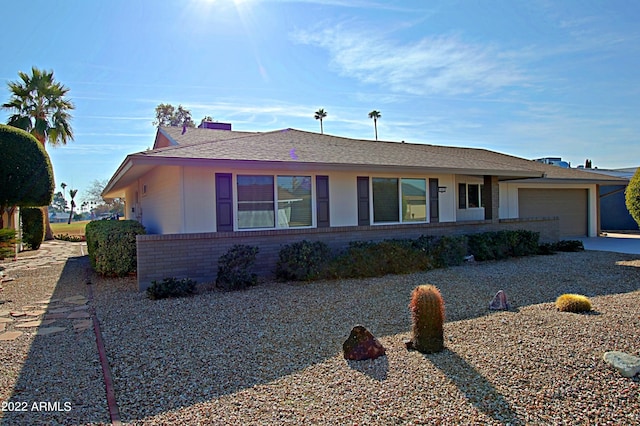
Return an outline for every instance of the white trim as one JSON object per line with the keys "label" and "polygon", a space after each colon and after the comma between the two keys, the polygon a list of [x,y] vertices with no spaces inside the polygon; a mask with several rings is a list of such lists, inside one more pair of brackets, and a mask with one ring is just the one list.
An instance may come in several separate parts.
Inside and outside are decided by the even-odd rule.
{"label": "white trim", "polygon": [[[260,231],[271,230],[294,229],[312,229],[317,227],[316,195],[315,174],[293,173],[255,173],[248,171],[232,172],[232,182],[233,216],[234,214],[233,227],[234,231]],[[238,225],[238,206],[239,202],[237,188],[238,190],[237,176],[268,176],[273,178],[274,216],[274,227],[247,228],[240,228]],[[277,181],[278,177],[294,177],[292,176],[309,177],[311,185],[311,213],[311,226],[282,227],[278,226],[277,206],[278,202],[278,186]]]}

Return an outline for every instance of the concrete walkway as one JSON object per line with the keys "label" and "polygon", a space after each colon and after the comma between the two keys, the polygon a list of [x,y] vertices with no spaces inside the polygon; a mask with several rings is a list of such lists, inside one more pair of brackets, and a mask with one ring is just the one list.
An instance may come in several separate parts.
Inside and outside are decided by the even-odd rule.
{"label": "concrete walkway", "polygon": [[586,250],[605,251],[632,254],[640,254],[640,234],[607,233],[603,233],[600,237],[586,238],[577,238],[582,241]]}

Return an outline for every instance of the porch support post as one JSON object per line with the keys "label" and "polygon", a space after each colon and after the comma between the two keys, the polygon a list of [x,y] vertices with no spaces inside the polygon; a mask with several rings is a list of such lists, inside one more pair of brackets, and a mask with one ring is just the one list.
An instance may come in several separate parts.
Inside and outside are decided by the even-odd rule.
{"label": "porch support post", "polygon": [[499,220],[499,185],[497,176],[485,175],[484,178],[484,190],[482,194],[485,216],[485,220],[490,220],[496,224]]}

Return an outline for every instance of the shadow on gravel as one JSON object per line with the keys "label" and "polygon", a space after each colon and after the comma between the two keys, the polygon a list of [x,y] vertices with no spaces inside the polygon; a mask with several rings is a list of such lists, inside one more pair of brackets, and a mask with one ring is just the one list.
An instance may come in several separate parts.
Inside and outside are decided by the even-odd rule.
{"label": "shadow on gravel", "polygon": [[[615,265],[617,261],[639,259],[630,255],[571,253],[474,264],[416,274],[369,279],[316,282],[304,284],[266,283],[244,291],[228,293],[211,292],[186,298],[151,301],[137,291],[134,279],[114,280],[93,276],[96,307],[114,380],[116,396],[123,421],[135,421],[232,394],[256,386],[264,385],[341,355],[342,344],[355,324],[363,324],[378,338],[410,332],[411,319],[407,305],[414,286],[427,283],[438,285],[445,300],[448,322],[492,315],[487,306],[498,290],[504,289],[516,311],[532,304],[553,303],[560,293],[577,292],[590,297],[639,290],[640,269]],[[476,406],[490,415],[494,403],[500,415],[515,417],[512,409],[501,395],[474,368],[455,353],[447,352],[456,368],[448,367],[436,357],[429,359],[454,381]],[[477,394],[471,387],[484,386],[486,399],[473,400]],[[369,375],[384,385],[389,365],[383,374]],[[350,369],[369,374],[366,368],[349,364]]]}
{"label": "shadow on gravel", "polygon": [[[56,265],[32,268],[15,272],[16,282],[23,286],[38,285],[44,280],[56,281],[51,299],[60,301],[51,303],[43,318],[55,319],[51,324],[41,325],[37,328],[16,329],[31,334],[55,327],[65,329],[50,335],[34,335],[31,345],[27,348],[27,336],[23,335],[11,342],[0,342],[4,344],[15,344],[15,358],[3,362],[3,368],[8,362],[15,363],[22,362],[21,355],[26,349],[26,356],[11,395],[4,407],[11,407],[13,411],[4,411],[0,424],[6,425],[65,424],[104,424],[109,422],[104,385],[96,348],[95,338],[92,327],[81,332],[74,331],[74,320],[65,318],[62,314],[50,313],[54,310],[69,307],[71,313],[78,304],[66,303],[62,300],[74,296],[86,296],[85,271],[88,265],[88,257],[68,257],[64,266]],[[30,305],[41,306],[35,302],[48,298],[35,296]],[[19,317],[12,325],[18,324]]]}
{"label": "shadow on gravel", "polygon": [[387,357],[386,355],[380,357],[375,360],[366,360],[360,361],[346,360],[347,363],[351,369],[366,375],[371,378],[380,382],[387,380],[389,366]]}
{"label": "shadow on gravel", "polygon": [[471,404],[486,415],[503,424],[516,425],[522,425],[526,423],[517,417],[517,415],[503,395],[495,389],[491,383],[483,376],[470,364],[455,352],[447,348],[441,352],[436,354],[422,355],[443,373],[459,390]]}

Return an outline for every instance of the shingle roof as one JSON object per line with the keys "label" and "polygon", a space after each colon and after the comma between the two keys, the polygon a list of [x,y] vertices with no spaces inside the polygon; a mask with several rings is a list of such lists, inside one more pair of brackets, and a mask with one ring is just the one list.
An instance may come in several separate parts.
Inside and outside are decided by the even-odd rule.
{"label": "shingle roof", "polygon": [[161,132],[171,140],[177,143],[181,146],[192,145],[208,142],[231,139],[250,135],[259,134],[256,132],[234,131],[210,129],[192,128],[187,128],[183,135],[183,127],[177,127],[163,126],[159,128],[159,132]]}
{"label": "shingle roof", "polygon": [[164,127],[160,129],[178,145],[145,152],[141,155],[163,158],[202,159],[311,163],[333,165],[409,167],[466,171],[470,173],[490,171],[503,176],[545,177],[551,179],[565,179],[594,180],[594,175],[578,169],[567,169],[559,167],[483,149],[353,139],[291,129],[260,133],[243,132],[203,129],[189,129],[182,135],[182,128]]}
{"label": "shingle roof", "polygon": [[[160,127],[157,138],[161,135],[171,141],[171,146],[146,151],[129,155],[106,187],[110,192],[154,165],[167,164],[180,164],[195,161],[232,161],[257,162],[271,164],[297,164],[307,167],[323,168],[328,170],[341,168],[378,170],[382,168],[427,170],[435,172],[475,175],[494,175],[503,180],[527,178],[527,181],[566,181],[608,184],[624,184],[627,180],[590,173],[577,169],[567,169],[484,149],[353,139],[292,129],[286,129],[261,133],[192,128],[188,128],[184,134],[182,127]],[[134,164],[139,164],[138,172],[130,171]],[[119,182],[126,174],[129,178]]]}

